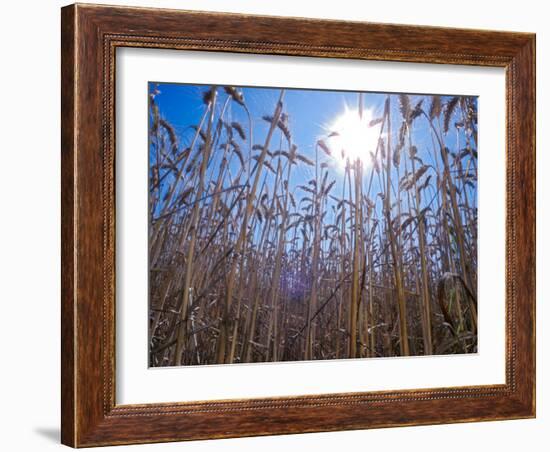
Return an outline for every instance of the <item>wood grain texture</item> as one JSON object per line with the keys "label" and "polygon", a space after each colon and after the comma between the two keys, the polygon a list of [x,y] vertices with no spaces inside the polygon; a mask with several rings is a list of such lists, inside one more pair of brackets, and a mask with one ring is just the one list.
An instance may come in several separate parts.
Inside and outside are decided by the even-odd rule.
{"label": "wood grain texture", "polygon": [[[62,8],[62,409],[62,443],[75,447],[367,428],[534,417],[535,410],[535,37],[531,34],[333,21],[84,5],[77,4]],[[115,313],[115,204],[114,75],[116,48],[123,46],[237,52],[506,67],[507,142],[506,285],[506,381],[504,385],[204,402],[116,406],[115,399],[114,317]]]}
{"label": "wood grain texture", "polygon": [[62,118],[61,143],[61,172],[62,176],[61,187],[61,255],[62,259],[61,286],[62,317],[61,322],[61,388],[62,392],[61,411],[63,415],[62,442],[66,444],[75,444],[75,431],[74,427],[75,417],[75,404],[76,388],[74,384],[75,369],[74,354],[74,343],[75,335],[74,320],[75,308],[73,304],[76,299],[74,295],[74,252],[76,244],[74,234],[75,217],[74,198],[74,180],[75,172],[73,167],[75,147],[74,143],[75,115],[75,65],[74,52],[75,46],[74,31],[74,8],[62,9],[62,20],[61,39],[63,44],[61,54],[61,65],[62,77],[61,90],[62,94],[61,103]]}

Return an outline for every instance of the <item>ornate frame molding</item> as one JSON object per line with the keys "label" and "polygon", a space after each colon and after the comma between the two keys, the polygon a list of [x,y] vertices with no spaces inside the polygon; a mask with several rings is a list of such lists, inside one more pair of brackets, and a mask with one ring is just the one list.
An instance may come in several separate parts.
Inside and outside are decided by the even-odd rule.
{"label": "ornate frame molding", "polygon": [[[62,10],[62,442],[72,447],[320,431],[533,417],[535,413],[535,56],[535,36],[527,34],[270,17],[84,5],[72,5]],[[139,405],[115,405],[115,133],[115,68],[117,47],[141,47],[385,60],[390,61],[497,66],[506,68],[507,137],[506,174],[506,384],[499,385],[236,400]]]}

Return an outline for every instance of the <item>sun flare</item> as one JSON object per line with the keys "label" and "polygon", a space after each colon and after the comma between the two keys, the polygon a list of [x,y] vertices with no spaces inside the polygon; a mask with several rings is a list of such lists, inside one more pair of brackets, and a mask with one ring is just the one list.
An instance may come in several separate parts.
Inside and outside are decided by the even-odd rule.
{"label": "sun flare", "polygon": [[370,167],[373,163],[369,152],[375,153],[380,131],[379,126],[370,127],[370,124],[373,119],[373,115],[371,110],[364,110],[361,117],[358,111],[350,109],[346,106],[345,111],[339,116],[334,121],[329,127],[330,135],[328,140],[328,144],[336,160],[343,164],[348,160],[352,162],[359,158],[362,162],[364,167]]}

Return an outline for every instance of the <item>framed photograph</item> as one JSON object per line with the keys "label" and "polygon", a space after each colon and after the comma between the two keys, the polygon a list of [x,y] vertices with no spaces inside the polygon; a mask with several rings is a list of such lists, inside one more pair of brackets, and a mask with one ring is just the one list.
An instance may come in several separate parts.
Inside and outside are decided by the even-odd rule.
{"label": "framed photograph", "polygon": [[534,34],[75,4],[62,8],[62,443],[78,447],[535,417],[535,38]]}

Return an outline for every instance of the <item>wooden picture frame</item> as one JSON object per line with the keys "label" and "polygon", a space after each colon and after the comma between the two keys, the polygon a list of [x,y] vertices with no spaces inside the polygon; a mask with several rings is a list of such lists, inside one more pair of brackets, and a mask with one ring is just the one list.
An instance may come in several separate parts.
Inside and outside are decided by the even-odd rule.
{"label": "wooden picture frame", "polygon": [[[85,5],[76,4],[62,8],[62,346],[61,350],[62,420],[62,443],[76,447],[219,438],[492,420],[530,418],[535,416],[535,34],[458,29],[150,9]],[[506,69],[506,381],[503,385],[461,387],[200,402],[181,402],[141,405],[116,405],[115,400],[115,132],[115,50],[119,47],[135,47],[211,51],[501,67]]]}

